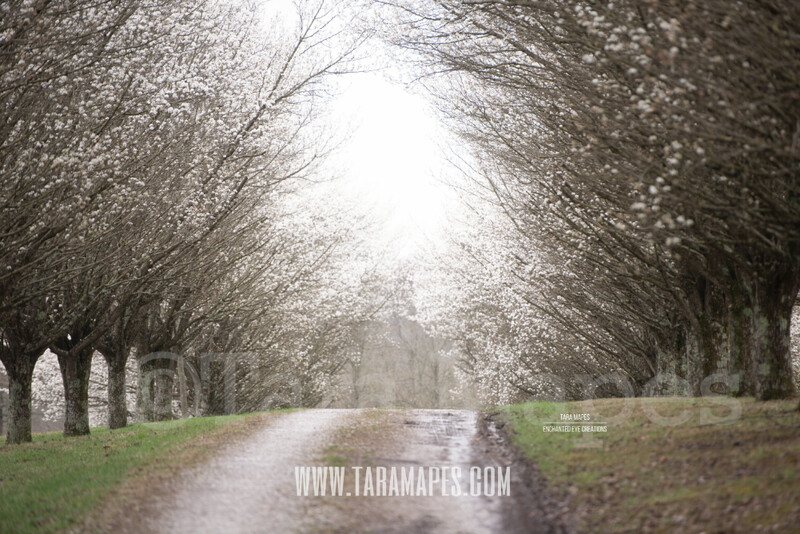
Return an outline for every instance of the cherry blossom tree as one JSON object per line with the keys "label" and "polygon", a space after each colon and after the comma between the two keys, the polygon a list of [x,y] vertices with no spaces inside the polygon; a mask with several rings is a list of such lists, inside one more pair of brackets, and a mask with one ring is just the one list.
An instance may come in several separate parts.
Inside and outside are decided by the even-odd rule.
{"label": "cherry blossom tree", "polygon": [[[102,347],[113,377],[109,382],[111,396],[119,397],[125,389],[121,379],[132,339],[141,339],[142,312],[197,296],[191,291],[209,280],[197,275],[205,268],[218,276],[227,257],[245,254],[230,232],[265,228],[259,222],[279,183],[304,173],[325,150],[313,121],[324,76],[345,70],[360,40],[330,23],[341,10],[336,2],[323,1],[299,5],[294,28],[281,22],[282,31],[264,32],[259,13],[249,5],[186,1],[163,6],[140,3],[115,3],[101,10],[88,1],[69,5],[13,3],[3,7],[2,124],[3,231],[0,318],[3,340],[0,352],[11,382],[11,421],[8,442],[30,440],[30,381],[36,359],[48,348],[57,353],[65,386],[67,435],[88,433],[88,386],[93,348]],[[120,402],[117,406],[111,425],[125,424]]]}
{"label": "cherry blossom tree", "polygon": [[428,75],[445,74],[446,85],[430,84],[441,96],[442,108],[484,163],[481,173],[521,234],[521,258],[533,248],[563,272],[544,283],[551,296],[546,312],[599,352],[618,352],[618,363],[638,381],[666,366],[687,378],[697,392],[704,377],[719,370],[740,376],[738,392],[766,399],[793,394],[789,352],[789,316],[798,291],[797,127],[796,85],[788,74],[796,62],[798,7],[750,2],[696,4],[689,1],[588,3],[556,0],[545,2],[511,1],[465,2],[395,2],[387,15],[399,30],[389,38],[418,54]]}

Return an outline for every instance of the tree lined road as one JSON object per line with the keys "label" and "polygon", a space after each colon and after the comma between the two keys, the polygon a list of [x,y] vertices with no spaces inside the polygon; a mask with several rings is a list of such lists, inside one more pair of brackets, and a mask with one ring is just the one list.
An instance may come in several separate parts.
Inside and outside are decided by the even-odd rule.
{"label": "tree lined road", "polygon": [[[796,406],[800,363],[800,2],[754,0],[575,1],[348,0],[115,2],[14,0],[0,3],[0,428],[8,446],[0,450],[0,533],[130,532],[568,532],[576,520],[586,531],[791,531],[800,515]],[[597,398],[622,398],[608,413],[613,422],[593,419]],[[583,436],[583,421],[615,434],[601,445]],[[39,435],[41,419],[63,425],[64,439]],[[531,460],[560,488],[549,497]],[[496,414],[442,408],[500,406]],[[699,409],[699,422],[685,418],[684,401]],[[523,454],[507,444],[506,422]]]}

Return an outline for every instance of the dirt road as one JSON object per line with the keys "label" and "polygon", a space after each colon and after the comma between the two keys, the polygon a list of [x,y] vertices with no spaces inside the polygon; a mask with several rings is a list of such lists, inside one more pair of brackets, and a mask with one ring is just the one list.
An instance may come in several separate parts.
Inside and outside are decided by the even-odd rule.
{"label": "dirt road", "polygon": [[[304,410],[279,416],[245,440],[225,448],[215,459],[181,474],[167,489],[154,496],[147,516],[139,524],[144,531],[165,533],[400,532],[474,533],[491,532],[561,532],[565,530],[549,517],[545,496],[537,496],[535,476],[513,456],[499,440],[479,424],[479,414],[471,411],[433,410]],[[338,496],[314,496],[311,482],[308,496],[298,495],[297,466],[325,466],[330,474],[337,468],[345,480]],[[388,473],[394,468],[398,474],[414,472],[413,495],[393,496]],[[510,496],[499,496],[499,480],[490,485],[488,475],[495,476],[511,473]],[[385,486],[379,485],[380,467],[385,467]],[[459,478],[458,497],[452,479]],[[366,486],[374,482],[372,496]],[[367,482],[366,471],[376,478]],[[475,480],[474,472],[486,480]],[[494,496],[482,495],[490,489]]]}

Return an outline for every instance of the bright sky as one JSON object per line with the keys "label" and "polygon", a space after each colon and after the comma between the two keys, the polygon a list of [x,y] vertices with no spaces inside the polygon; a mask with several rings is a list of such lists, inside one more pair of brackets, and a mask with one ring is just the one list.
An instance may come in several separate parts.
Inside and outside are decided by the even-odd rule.
{"label": "bright sky", "polygon": [[[446,228],[448,207],[454,205],[454,193],[440,181],[447,167],[444,156],[445,130],[425,98],[413,92],[396,80],[403,78],[398,71],[382,64],[384,71],[343,75],[336,83],[338,96],[331,103],[329,119],[334,130],[350,134],[344,144],[331,159],[325,172],[339,176],[334,182],[324,185],[325,200],[333,202],[337,199],[344,206],[356,206],[374,224],[370,237],[380,251],[399,258],[407,258],[424,247],[441,242]],[[286,21],[293,21],[295,10],[292,0],[265,0],[265,23],[273,26],[275,15]],[[374,57],[372,64],[382,61]],[[379,42],[368,45],[380,47]]]}
{"label": "bright sky", "polygon": [[379,228],[376,237],[383,246],[390,246],[399,257],[406,257],[421,247],[440,241],[447,222],[446,212],[453,193],[439,182],[445,166],[441,144],[445,138],[444,129],[423,97],[412,93],[399,83],[392,82],[379,73],[349,74],[341,95],[334,103],[333,119],[353,132],[334,161],[342,176],[338,191],[356,201],[371,214]]}

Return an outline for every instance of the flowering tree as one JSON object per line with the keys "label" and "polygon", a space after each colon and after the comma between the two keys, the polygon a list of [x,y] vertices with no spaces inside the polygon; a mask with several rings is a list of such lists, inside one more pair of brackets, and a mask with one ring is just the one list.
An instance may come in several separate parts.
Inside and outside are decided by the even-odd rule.
{"label": "flowering tree", "polygon": [[551,293],[546,313],[598,351],[617,352],[618,363],[639,381],[666,366],[685,376],[697,392],[704,377],[718,370],[739,374],[739,392],[767,399],[793,394],[788,341],[790,315],[800,284],[798,227],[798,111],[793,73],[797,58],[797,5],[750,2],[696,4],[688,1],[591,3],[564,1],[395,2],[395,43],[420,53],[428,73],[448,73],[441,104],[479,156],[490,188],[516,224],[522,252],[534,249],[561,272],[541,285]]}
{"label": "flowering tree", "polygon": [[[93,349],[100,348],[110,366],[109,394],[121,398],[125,363],[133,342],[145,338],[146,318],[165,314],[185,320],[177,311],[187,307],[194,312],[198,289],[221,282],[225,263],[259,250],[237,231],[264,231],[265,210],[281,182],[306,172],[323,150],[314,123],[317,95],[325,75],[345,70],[360,37],[347,37],[329,22],[339,11],[335,2],[322,1],[299,6],[295,26],[278,24],[284,30],[264,34],[258,12],[245,5],[189,1],[160,6],[144,3],[113,3],[100,9],[91,2],[62,5],[13,3],[3,6],[2,118],[0,179],[3,183],[0,326],[3,338],[0,353],[10,379],[11,415],[8,442],[30,440],[30,383],[35,361],[48,348],[58,355],[66,399],[66,435],[88,433],[88,387]],[[112,402],[111,425],[124,425],[122,402]]]}

